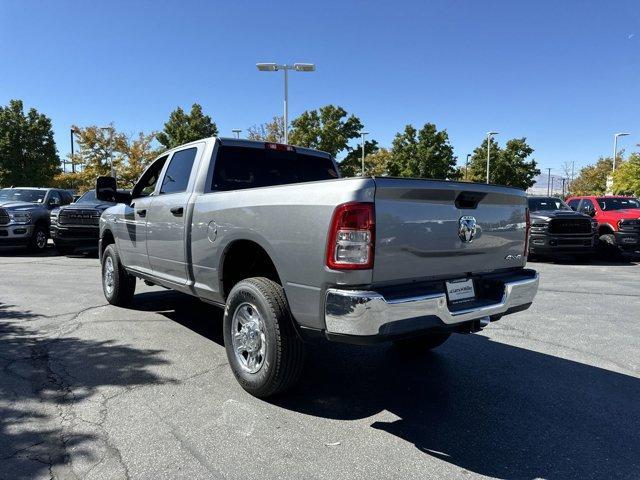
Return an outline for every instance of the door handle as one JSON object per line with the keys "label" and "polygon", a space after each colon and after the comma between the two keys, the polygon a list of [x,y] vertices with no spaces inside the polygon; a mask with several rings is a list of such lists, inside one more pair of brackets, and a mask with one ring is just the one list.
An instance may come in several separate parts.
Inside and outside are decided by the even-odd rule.
{"label": "door handle", "polygon": [[182,206],[177,206],[179,207],[174,207],[170,209],[170,212],[175,216],[182,216],[184,210]]}
{"label": "door handle", "polygon": [[138,209],[137,212],[140,217],[146,217],[147,210],[145,209]]}

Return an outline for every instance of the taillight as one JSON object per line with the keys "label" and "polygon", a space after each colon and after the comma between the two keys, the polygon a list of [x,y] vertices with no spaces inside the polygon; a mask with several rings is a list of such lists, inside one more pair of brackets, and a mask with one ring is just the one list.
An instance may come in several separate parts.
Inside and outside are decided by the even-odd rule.
{"label": "taillight", "polygon": [[530,214],[529,208],[526,208],[525,211],[526,226],[525,231],[524,257],[528,257],[528,248],[530,232],[531,227]]}
{"label": "taillight", "polygon": [[274,143],[265,143],[265,148],[271,150],[281,151],[296,152],[295,147],[289,145]]}
{"label": "taillight", "polygon": [[331,269],[344,270],[371,269],[373,265],[375,233],[375,212],[373,203],[365,203],[353,202],[340,205],[335,209],[331,223],[328,237],[326,265]]}

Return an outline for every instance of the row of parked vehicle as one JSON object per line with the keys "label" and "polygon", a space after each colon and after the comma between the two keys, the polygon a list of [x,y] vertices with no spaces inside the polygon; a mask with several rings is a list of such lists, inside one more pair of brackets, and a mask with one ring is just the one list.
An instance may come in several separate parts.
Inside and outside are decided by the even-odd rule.
{"label": "row of parked vehicle", "polygon": [[[528,198],[531,225],[528,250],[530,257],[581,256],[586,257],[596,253],[607,256],[614,256],[625,251],[634,251],[640,249],[640,199],[628,196],[572,196],[565,201],[557,197],[533,196]],[[45,250],[50,236],[60,254],[71,254],[78,248],[97,247],[99,220],[103,212],[117,202],[96,199],[96,192],[92,190],[75,199],[69,191],[60,189],[22,187],[0,189],[0,245],[25,245],[35,251]]]}

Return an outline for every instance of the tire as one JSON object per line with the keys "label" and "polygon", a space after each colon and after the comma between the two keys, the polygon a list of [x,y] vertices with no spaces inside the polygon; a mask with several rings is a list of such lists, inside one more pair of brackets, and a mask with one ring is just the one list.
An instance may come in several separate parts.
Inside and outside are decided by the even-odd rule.
{"label": "tire", "polygon": [[441,345],[451,336],[451,332],[442,332],[438,333],[434,333],[400,340],[393,341],[394,347],[400,350],[408,352],[422,352],[434,349]]}
{"label": "tire", "polygon": [[115,244],[111,244],[106,247],[102,257],[102,284],[105,297],[110,304],[117,306],[126,306],[130,304],[134,295],[136,284],[136,278],[126,272],[120,261]]}
{"label": "tire", "polygon": [[49,237],[47,228],[43,225],[36,225],[34,228],[31,238],[30,238],[28,246],[31,251],[38,252],[44,252],[47,246],[48,238]]}
{"label": "tire", "polygon": [[66,245],[59,245],[54,242],[54,244],[59,254],[64,255],[70,255],[74,253],[75,251],[75,247]]}
{"label": "tire", "polygon": [[264,398],[283,392],[295,384],[301,374],[304,362],[304,346],[293,326],[293,321],[282,287],[273,281],[261,276],[240,281],[232,289],[227,299],[224,316],[223,332],[226,352],[231,369],[242,388],[255,397]]}
{"label": "tire", "polygon": [[615,258],[620,256],[622,252],[618,246],[617,246],[614,234],[604,234],[599,237],[598,248],[600,254],[606,258]]}

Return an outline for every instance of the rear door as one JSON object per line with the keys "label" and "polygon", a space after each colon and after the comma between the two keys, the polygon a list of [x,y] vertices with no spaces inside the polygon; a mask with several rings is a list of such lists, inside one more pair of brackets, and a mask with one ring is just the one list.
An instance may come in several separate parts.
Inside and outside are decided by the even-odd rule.
{"label": "rear door", "polygon": [[512,188],[491,185],[410,179],[376,178],[375,208],[376,212],[376,237],[373,279],[375,283],[416,281],[430,279],[464,277],[471,272],[477,273],[525,265],[524,249],[526,226],[526,199],[524,191]]}
{"label": "rear door", "polygon": [[178,284],[184,284],[187,280],[186,248],[187,216],[187,209],[193,186],[197,162],[204,151],[205,142],[174,152],[169,160],[161,177],[161,183],[147,212],[147,250],[152,271],[154,275]]}

